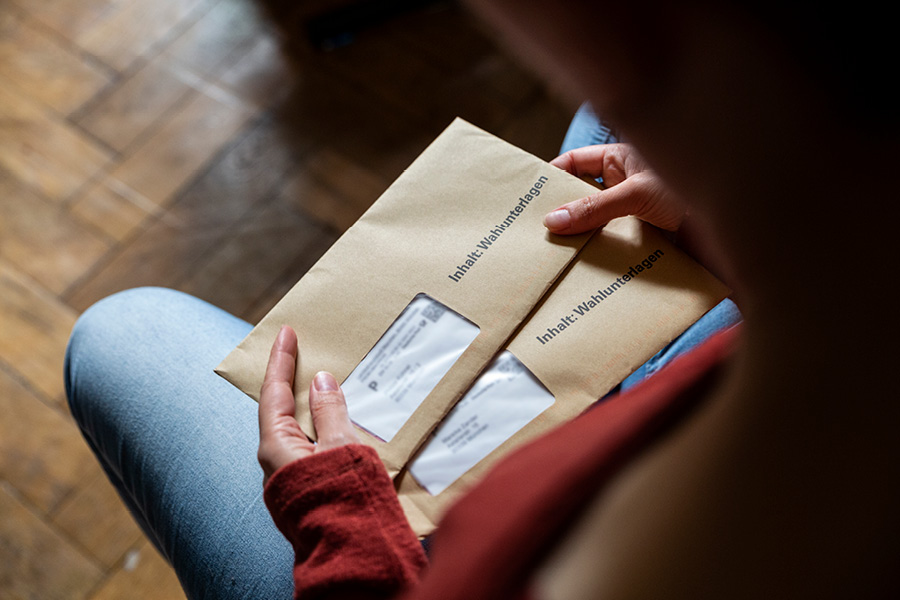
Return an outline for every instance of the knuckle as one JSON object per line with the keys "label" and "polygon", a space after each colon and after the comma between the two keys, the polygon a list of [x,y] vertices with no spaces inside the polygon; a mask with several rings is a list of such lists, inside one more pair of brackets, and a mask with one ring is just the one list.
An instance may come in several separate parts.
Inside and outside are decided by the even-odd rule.
{"label": "knuckle", "polygon": [[575,217],[578,221],[587,222],[593,221],[597,216],[600,210],[601,202],[600,194],[595,194],[585,198],[578,204]]}
{"label": "knuckle", "polygon": [[265,379],[260,388],[260,396],[268,396],[274,393],[286,383],[275,379]]}
{"label": "knuckle", "polygon": [[342,394],[338,392],[319,392],[315,397],[314,401],[310,403],[310,410],[314,417],[319,416],[324,416],[334,411],[334,410],[343,408],[345,404],[344,398]]}
{"label": "knuckle", "polygon": [[337,447],[357,443],[358,439],[355,434],[342,431],[328,433],[324,438],[319,440],[320,443],[328,447]]}
{"label": "knuckle", "polygon": [[331,392],[318,392],[315,396],[314,404],[318,406],[329,407],[344,405],[344,398],[342,393],[335,391]]}
{"label": "knuckle", "polygon": [[563,158],[564,170],[576,176],[579,176],[578,162],[576,158],[576,154],[574,150],[570,150],[565,153]]}
{"label": "knuckle", "polygon": [[632,174],[631,178],[648,189],[656,188],[658,184],[658,180],[655,174],[652,171],[646,170],[645,170]]}

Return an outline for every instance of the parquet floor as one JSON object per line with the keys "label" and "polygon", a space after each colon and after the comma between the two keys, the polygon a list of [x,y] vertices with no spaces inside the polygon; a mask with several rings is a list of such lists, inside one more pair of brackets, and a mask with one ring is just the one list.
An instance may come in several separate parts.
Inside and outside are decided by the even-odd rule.
{"label": "parquet floor", "polygon": [[255,323],[453,117],[459,115],[546,159],[555,155],[571,112],[496,47],[454,4],[439,4],[398,15],[357,34],[350,43],[325,51],[310,46],[306,23],[323,10],[335,8],[335,0],[264,5],[245,0],[0,0],[0,598],[79,599],[184,598],[172,572],[131,520],[83,442],[65,406],[61,369],[67,335],[78,314],[104,295],[136,285],[161,285],[188,291]]}

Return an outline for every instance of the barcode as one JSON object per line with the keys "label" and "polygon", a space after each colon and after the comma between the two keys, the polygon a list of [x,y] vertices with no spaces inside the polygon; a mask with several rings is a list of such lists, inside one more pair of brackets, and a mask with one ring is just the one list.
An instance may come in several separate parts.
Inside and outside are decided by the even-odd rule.
{"label": "barcode", "polygon": [[436,302],[433,302],[424,308],[422,313],[423,317],[428,319],[433,322],[436,322],[444,313],[446,309],[440,304]]}

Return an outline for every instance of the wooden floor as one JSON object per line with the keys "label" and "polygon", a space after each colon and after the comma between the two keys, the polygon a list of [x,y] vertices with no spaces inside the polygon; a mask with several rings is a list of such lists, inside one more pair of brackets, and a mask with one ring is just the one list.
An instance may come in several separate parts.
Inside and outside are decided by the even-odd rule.
{"label": "wooden floor", "polygon": [[130,519],[81,438],[65,406],[61,369],[67,336],[79,312],[107,294],[133,286],[160,285],[188,291],[255,323],[457,114],[546,159],[555,155],[571,112],[501,52],[454,6],[440,4],[394,17],[353,37],[352,42],[326,51],[311,46],[305,25],[330,2],[280,2],[302,6],[292,11],[242,0],[0,0],[0,598],[154,599],[183,597],[173,573]]}

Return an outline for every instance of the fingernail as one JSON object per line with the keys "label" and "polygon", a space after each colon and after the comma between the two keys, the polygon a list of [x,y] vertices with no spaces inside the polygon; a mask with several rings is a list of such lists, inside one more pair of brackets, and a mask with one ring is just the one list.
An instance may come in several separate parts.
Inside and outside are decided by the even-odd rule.
{"label": "fingernail", "polygon": [[321,372],[317,373],[314,379],[314,385],[317,391],[325,392],[326,391],[337,391],[339,387],[337,382],[333,375],[322,370]]}
{"label": "fingernail", "polygon": [[543,222],[548,229],[555,230],[561,230],[566,229],[570,226],[571,220],[570,213],[565,209],[558,209],[545,215]]}

